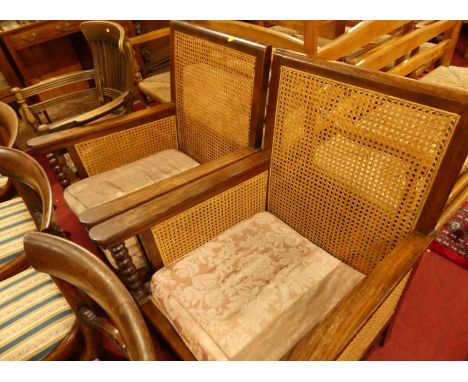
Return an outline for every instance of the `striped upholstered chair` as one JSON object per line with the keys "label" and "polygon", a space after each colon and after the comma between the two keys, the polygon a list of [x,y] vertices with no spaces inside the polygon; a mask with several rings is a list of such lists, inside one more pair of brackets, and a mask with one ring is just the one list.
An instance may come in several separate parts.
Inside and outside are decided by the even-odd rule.
{"label": "striped upholstered chair", "polygon": [[77,327],[73,313],[62,294],[49,276],[37,272],[30,268],[23,247],[23,238],[27,232],[36,230],[60,233],[55,227],[53,216],[52,194],[46,175],[37,162],[23,152],[10,148],[0,147],[0,172],[13,179],[18,192],[22,196],[0,204],[0,277],[0,348],[0,360],[36,360],[44,358],[54,350],[53,358],[66,358],[77,344]]}
{"label": "striped upholstered chair", "polygon": [[[17,116],[15,112],[11,107],[4,103],[0,102],[0,146],[13,147],[18,134],[18,124],[19,124]],[[0,201],[4,201],[11,197],[15,193],[14,188],[8,178],[0,173]]]}
{"label": "striped upholstered chair", "polygon": [[4,202],[0,203],[0,280],[3,280],[25,269],[29,266],[23,253],[22,239],[26,232],[34,230],[45,231],[62,234],[54,219],[51,189],[46,175],[38,163],[25,153],[12,148],[0,147],[0,172],[12,180],[20,196]]}

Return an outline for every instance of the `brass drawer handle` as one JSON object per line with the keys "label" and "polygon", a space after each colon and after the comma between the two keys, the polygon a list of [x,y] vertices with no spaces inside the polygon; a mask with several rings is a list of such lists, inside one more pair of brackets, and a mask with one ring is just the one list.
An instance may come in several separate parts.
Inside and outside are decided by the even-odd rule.
{"label": "brass drawer handle", "polygon": [[56,28],[58,30],[64,32],[68,30],[69,30],[70,26],[70,23],[66,22],[66,23],[62,25],[64,26],[57,25]]}
{"label": "brass drawer handle", "polygon": [[22,39],[28,41],[28,42],[32,42],[32,41],[36,40],[37,36],[37,33],[34,32],[29,35],[22,35]]}

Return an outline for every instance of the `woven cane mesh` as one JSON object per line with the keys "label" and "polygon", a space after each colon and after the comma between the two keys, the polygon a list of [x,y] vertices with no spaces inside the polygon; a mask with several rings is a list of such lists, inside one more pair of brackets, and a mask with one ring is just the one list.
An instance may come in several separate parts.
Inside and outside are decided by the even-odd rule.
{"label": "woven cane mesh", "polygon": [[367,274],[413,229],[423,206],[459,116],[447,112],[282,66],[279,88],[272,155],[269,197],[269,211],[314,243],[360,272]]}
{"label": "woven cane mesh", "polygon": [[338,360],[359,360],[364,356],[366,351],[373,343],[389,321],[394,312],[402,294],[409,277],[410,273],[407,273],[404,277],[366,323],[360,330],[338,358]]}
{"label": "woven cane mesh", "polygon": [[76,144],[75,148],[81,161],[85,168],[89,176],[92,176],[121,166],[146,157],[166,149],[177,149],[177,137],[175,116],[171,116],[163,119],[158,120],[121,131],[103,136]]}
{"label": "woven cane mesh", "polygon": [[268,173],[264,172],[205,201],[153,227],[152,232],[161,255],[164,265],[167,265],[208,241],[214,238],[227,229],[241,221],[248,218],[256,213],[264,211],[266,203],[266,192]]}
{"label": "woven cane mesh", "polygon": [[241,148],[248,146],[249,142],[250,121],[253,104],[253,95],[256,57],[231,48],[176,31],[175,36],[175,83],[178,127],[180,149],[200,163],[204,163]]}

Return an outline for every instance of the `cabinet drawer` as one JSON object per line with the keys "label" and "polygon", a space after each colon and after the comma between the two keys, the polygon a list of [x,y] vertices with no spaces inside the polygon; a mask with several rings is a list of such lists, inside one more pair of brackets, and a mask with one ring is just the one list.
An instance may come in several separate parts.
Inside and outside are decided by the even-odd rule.
{"label": "cabinet drawer", "polygon": [[16,50],[18,50],[41,43],[46,41],[73,33],[79,31],[79,26],[82,21],[78,20],[70,20],[66,21],[51,21],[40,25],[36,27],[29,28],[26,30],[22,30],[17,33],[12,34],[7,37],[11,46]]}

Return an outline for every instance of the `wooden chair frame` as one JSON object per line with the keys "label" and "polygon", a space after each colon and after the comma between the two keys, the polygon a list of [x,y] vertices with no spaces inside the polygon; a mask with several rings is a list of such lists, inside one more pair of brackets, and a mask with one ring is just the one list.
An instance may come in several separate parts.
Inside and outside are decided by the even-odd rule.
{"label": "wooden chair frame", "polygon": [[[84,340],[84,349],[81,360],[93,360],[101,355],[100,337],[101,333],[107,336],[123,350],[127,351],[131,360],[156,360],[151,337],[143,318],[134,300],[115,274],[95,256],[81,247],[67,240],[43,233],[32,232],[27,234],[24,241],[26,255],[32,265],[37,271],[50,274],[64,295],[79,321]],[[105,311],[112,321],[100,316],[100,312],[96,308],[96,303]],[[52,352],[47,359],[54,358]]]}
{"label": "wooden chair frame", "polygon": [[[18,133],[18,127],[19,123],[18,118],[15,111],[8,105],[0,101],[0,146],[13,147],[17,137]],[[0,201],[8,200],[10,198],[14,195],[15,191],[11,181],[8,178],[7,181],[0,189]],[[0,173],[0,177],[2,176]]]}
{"label": "wooden chair frame", "polygon": [[[151,235],[151,228],[257,175],[269,170],[276,105],[276,99],[279,83],[279,70],[283,65],[382,93],[455,113],[461,116],[446,150],[450,154],[444,156],[434,182],[426,200],[413,232],[409,233],[352,291],[333,308],[331,312],[283,358],[291,360],[329,360],[345,358],[344,354],[355,345],[354,341],[373,319],[376,312],[383,307],[389,298],[394,298],[394,293],[398,287],[400,291],[416,261],[432,240],[433,231],[466,156],[468,145],[460,144],[468,142],[468,113],[466,96],[461,92],[453,92],[415,81],[366,70],[339,63],[311,59],[289,52],[277,51],[274,56],[270,88],[270,97],[267,116],[267,132],[264,152],[259,152],[171,192],[161,196],[103,222],[90,230],[90,238],[100,245],[109,248],[119,265],[119,271],[124,282],[140,304],[147,318],[170,343],[179,356],[184,359],[194,358],[175,330],[154,304],[146,287],[138,277],[123,241],[136,234]],[[371,341],[358,345],[360,357],[373,344],[375,337]],[[381,332],[389,322],[391,316],[387,316],[380,324]],[[158,250],[155,245],[151,256],[158,256]]]}
{"label": "wooden chair frame", "polygon": [[[40,133],[49,133],[84,125],[122,107],[126,113],[130,110],[132,103],[133,84],[132,67],[132,51],[124,30],[122,26],[116,23],[107,21],[86,21],[79,26],[89,41],[93,52],[94,69],[79,71],[48,79],[28,87],[22,88],[15,87],[12,90],[20,107],[20,113],[25,123],[31,126],[34,131]],[[78,99],[84,96],[94,94],[99,98],[101,106],[88,112],[52,123],[42,123],[37,113],[45,112],[47,108],[68,101]],[[95,87],[72,93],[66,94],[31,105],[27,104],[26,99],[46,91],[82,81],[94,81]],[[117,41],[118,50],[125,62],[122,73],[113,61],[105,58],[106,53],[93,45],[94,40],[110,41],[108,36]],[[113,71],[120,77],[113,78],[114,82],[119,82],[119,86],[111,87],[102,83],[103,76],[112,77]]]}
{"label": "wooden chair frame", "polygon": [[[344,34],[344,23],[328,20],[291,20],[257,21],[253,24],[237,21],[209,21],[203,20],[196,23],[230,34],[255,41],[262,41],[270,44],[275,48],[286,49],[324,59],[347,62],[360,67],[385,71],[395,75],[408,76],[414,78],[431,64],[435,62],[436,66],[443,65],[448,65],[453,54],[461,26],[462,21],[446,20],[435,20],[418,22],[414,20],[363,20]],[[304,35],[304,40],[272,30],[266,26],[278,25],[296,30]],[[439,36],[443,37],[428,50],[420,51],[419,46]],[[325,35],[332,40],[326,45],[319,47],[317,41],[319,35]]]}
{"label": "wooden chair frame", "polygon": [[[32,158],[26,154],[13,148],[0,147],[0,172],[11,179],[17,191],[24,201],[34,221],[38,231],[45,232],[49,232],[61,236],[65,235],[64,231],[55,223],[53,200],[52,192],[46,174],[39,164]],[[6,279],[27,268],[29,264],[24,253],[0,267],[0,280]]]}

